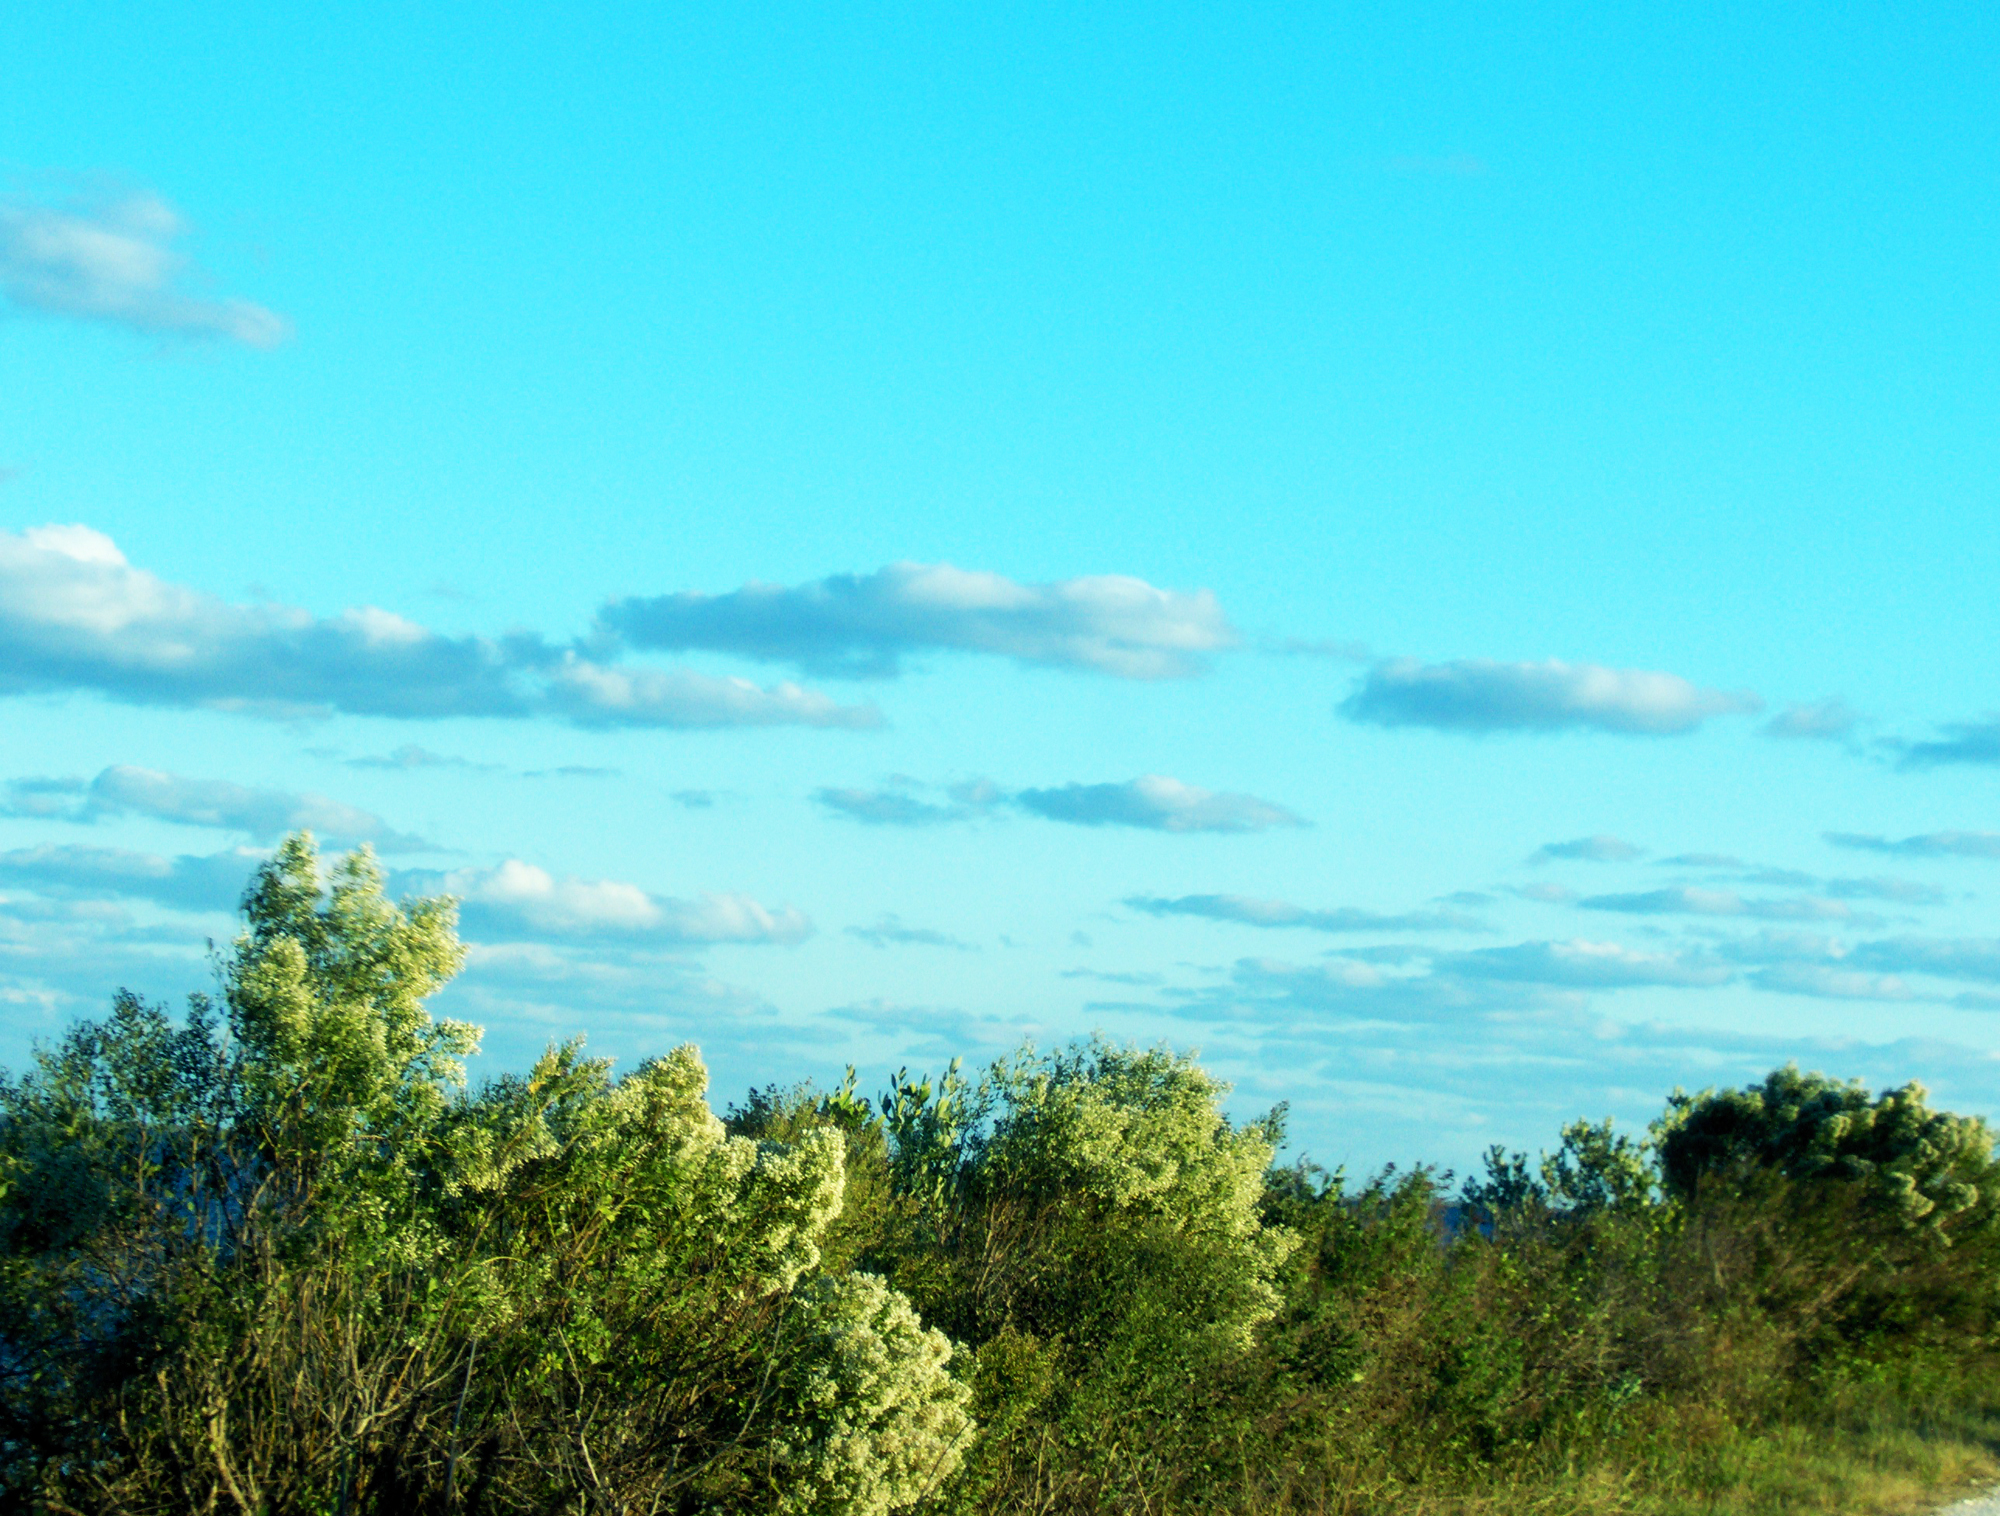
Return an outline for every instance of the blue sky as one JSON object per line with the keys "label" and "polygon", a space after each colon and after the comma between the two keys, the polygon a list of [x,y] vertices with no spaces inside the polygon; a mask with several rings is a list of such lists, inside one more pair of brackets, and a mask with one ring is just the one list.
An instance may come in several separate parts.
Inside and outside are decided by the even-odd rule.
{"label": "blue sky", "polygon": [[1261,7],[389,7],[179,9],[25,3],[0,18],[0,1059],[132,986],[165,997],[199,986],[244,874],[287,826],[378,845],[400,889],[459,892],[474,959],[447,1004],[487,1024],[489,1068],[574,1031],[623,1061],[696,1040],[726,1101],[753,1082],[888,1071],[1099,1031],[1202,1048],[1248,1112],[1291,1100],[1295,1146],[1351,1167],[1543,1142],[1573,1114],[1643,1120],[1672,1086],[1742,1081],[1787,1058],[1880,1084],[1921,1078],[1955,1108],[2000,1113],[2000,692],[1995,683],[2000,25],[1987,7]]}

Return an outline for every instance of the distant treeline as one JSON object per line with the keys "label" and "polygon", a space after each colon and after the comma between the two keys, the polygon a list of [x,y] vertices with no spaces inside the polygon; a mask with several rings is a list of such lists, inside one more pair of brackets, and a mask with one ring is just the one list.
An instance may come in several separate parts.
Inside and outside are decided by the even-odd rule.
{"label": "distant treeline", "polygon": [[2000,1175],[1984,1123],[1929,1110],[1919,1087],[1879,1094],[1789,1068],[1746,1090],[1673,1097],[1645,1140],[1579,1122],[1539,1161],[1497,1151],[1458,1195],[1423,1167],[1353,1185],[1308,1166],[1273,1167],[1283,1116],[1232,1124],[1216,1081],[1182,1055],[1096,1043],[1006,1058],[978,1076],[896,1077],[887,1093],[767,1087],[718,1117],[691,1047],[617,1076],[572,1045],[473,1092],[460,1081],[477,1033],[424,1009],[462,961],[449,900],[390,903],[365,852],[322,870],[309,837],[293,837],[253,881],[217,993],[176,1018],[127,994],[0,1087],[0,1505],[53,1512],[416,1513],[1363,1512],[1429,1509],[1726,1509],[1758,1437],[1849,1435],[1856,1415],[1984,1403],[2000,1303]]}

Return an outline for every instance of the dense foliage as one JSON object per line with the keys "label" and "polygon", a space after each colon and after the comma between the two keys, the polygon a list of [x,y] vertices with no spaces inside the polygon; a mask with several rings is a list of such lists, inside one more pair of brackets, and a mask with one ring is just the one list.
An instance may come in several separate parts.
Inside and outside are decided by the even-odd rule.
{"label": "dense foliage", "polygon": [[1122,1512],[1412,1509],[1439,1498],[1623,1470],[1611,1506],[1636,1509],[1645,1479],[1701,1483],[1702,1458],[1763,1426],[1831,1423],[1862,1394],[1920,1407],[1982,1398],[2000,1328],[2000,1173],[1983,1123],[1930,1110],[1917,1086],[1879,1094],[1789,1068],[1748,1089],[1676,1095],[1645,1138],[1579,1122],[1541,1159],[1497,1151],[1457,1198],[1425,1168],[1352,1185],[1306,1166],[1272,1167],[1283,1113],[1243,1126],[1222,1115],[1220,1086],[1185,1056],[1093,1043],[925,1079],[901,1073],[874,1103],[854,1090],[760,1089],[719,1119],[696,1052],[682,1047],[619,1078],[572,1045],[551,1049],[530,1072],[466,1090],[461,1066],[477,1035],[424,1009],[461,960],[449,901],[389,902],[365,852],[323,871],[308,838],[293,838],[255,880],[217,994],[176,1019],[128,994],[0,1088],[0,1500],[54,1512]]}

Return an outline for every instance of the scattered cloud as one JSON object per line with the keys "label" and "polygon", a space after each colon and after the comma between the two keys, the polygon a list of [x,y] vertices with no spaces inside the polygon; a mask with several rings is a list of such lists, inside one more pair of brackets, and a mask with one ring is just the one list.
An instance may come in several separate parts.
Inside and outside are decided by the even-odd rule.
{"label": "scattered cloud", "polygon": [[[879,788],[827,787],[814,791],[813,800],[830,810],[869,825],[922,826],[973,819],[989,813],[1005,796],[990,780],[973,780],[942,787],[929,786],[907,776],[894,775]],[[922,799],[926,790],[941,795],[941,800]]]}
{"label": "scattered cloud", "polygon": [[1947,898],[1943,889],[1923,882],[1884,876],[1872,876],[1863,878],[1834,878],[1823,881],[1822,887],[1826,895],[1835,898],[1856,898],[1875,899],[1906,904],[1938,904]]}
{"label": "scattered cloud", "polygon": [[1126,906],[1157,917],[1188,916],[1265,928],[1300,928],[1332,934],[1377,931],[1426,931],[1475,929],[1480,923],[1459,911],[1421,911],[1391,914],[1346,907],[1317,911],[1279,900],[1217,894],[1168,898],[1136,896],[1125,899]]}
{"label": "scattered cloud", "polygon": [[1630,861],[1642,856],[1643,849],[1616,837],[1600,834],[1566,841],[1544,844],[1529,857],[1531,863],[1555,860],[1578,860],[1609,863]]}
{"label": "scattered cloud", "polygon": [[2000,712],[1979,721],[1946,723],[1939,728],[1946,735],[1929,741],[1891,743],[1900,753],[1898,767],[1909,771],[1956,764],[1991,765],[2000,764]]}
{"label": "scattered cloud", "polygon": [[713,791],[698,789],[686,789],[673,792],[669,798],[685,809],[694,810],[713,809],[716,797]]}
{"label": "scattered cloud", "polygon": [[401,882],[427,893],[440,891],[459,897],[466,935],[483,940],[546,939],[561,942],[600,940],[649,941],[680,945],[727,943],[796,943],[811,934],[811,922],[791,907],[772,909],[742,894],[704,894],[691,901],[655,895],[631,883],[554,876],[538,866],[513,858],[491,868],[458,870],[438,876],[409,875]]}
{"label": "scattered cloud", "polygon": [[235,710],[274,716],[320,715],[332,711],[397,718],[557,716],[587,727],[718,727],[786,724],[843,727],[880,725],[873,706],[847,706],[788,682],[769,687],[677,670],[611,668],[526,633],[494,639],[443,636],[385,610],[361,607],[327,619],[282,605],[239,606],[161,579],[130,564],[108,536],[73,524],[0,534],[0,695],[84,689],[130,703]]}
{"label": "scattered cloud", "polygon": [[384,853],[437,851],[435,843],[393,829],[374,814],[316,794],[253,788],[219,780],[193,779],[130,765],[113,765],[90,781],[26,778],[6,784],[0,814],[90,822],[106,817],[136,815],[187,825],[240,831],[259,841],[270,841],[285,833],[305,828],[338,843],[371,842]]}
{"label": "scattered cloud", "polygon": [[895,913],[885,913],[871,926],[848,926],[845,933],[878,948],[906,945],[931,946],[971,952],[979,950],[975,945],[938,930],[906,926]]}
{"label": "scattered cloud", "polygon": [[202,277],[177,246],[190,230],[184,218],[163,199],[149,192],[128,192],[48,205],[18,196],[0,199],[0,293],[23,310],[104,322],[160,337],[228,340],[268,350],[289,336],[290,324],[275,312],[249,301],[197,294]]}
{"label": "scattered cloud", "polygon": [[1914,993],[1899,977],[1843,968],[1829,964],[1787,962],[1762,968],[1750,975],[1750,982],[1761,989],[1835,1000],[1905,1001],[1914,998]]}
{"label": "scattered cloud", "polygon": [[1581,989],[1656,986],[1700,987],[1721,984],[1733,976],[1730,967],[1702,954],[1644,952],[1617,943],[1576,939],[1564,942],[1537,941],[1438,956],[1437,967],[1467,978],[1512,981]]}
{"label": "scattered cloud", "polygon": [[1536,882],[1514,887],[1511,892],[1522,898],[1545,904],[1568,904],[1576,898],[1575,892],[1564,886],[1550,882]]}
{"label": "scattered cloud", "polygon": [[1764,735],[1777,738],[1805,740],[1839,740],[1850,736],[1861,718],[1840,699],[1828,699],[1818,702],[1789,704],[1762,727]]}
{"label": "scattered cloud", "polygon": [[602,634],[636,647],[676,651],[699,649],[792,664],[819,675],[893,677],[906,656],[929,651],[975,652],[1007,657],[1026,664],[1080,669],[1127,678],[1152,679],[1199,673],[1208,654],[1233,646],[1237,640],[1212,592],[1163,590],[1132,577],[1085,577],[1044,584],[1023,584],[992,573],[904,562],[863,575],[843,574],[792,587],[754,583],[718,596],[689,592],[615,600],[599,614]]}
{"label": "scattered cloud", "polygon": [[824,787],[812,793],[815,802],[833,812],[870,825],[920,827],[974,820],[1006,805],[1049,820],[1088,826],[1112,825],[1171,832],[1245,832],[1310,824],[1279,805],[1248,795],[1202,789],[1166,776],[1150,775],[1123,782],[1022,789],[1011,793],[985,778],[931,787],[908,776],[894,775],[877,787]]}
{"label": "scattered cloud", "polygon": [[23,886],[60,898],[123,898],[148,900],[178,910],[193,912],[233,911],[237,905],[251,874],[267,855],[254,849],[236,849],[211,855],[166,857],[118,849],[65,845],[43,845],[0,853],[0,883]]}
{"label": "scattered cloud", "polygon": [[1054,788],[1021,790],[1012,798],[1021,808],[1046,819],[1085,826],[1114,825],[1171,832],[1249,832],[1309,825],[1303,818],[1282,807],[1249,795],[1205,790],[1162,775],[1149,775],[1121,783],[1071,784]]}
{"label": "scattered cloud", "polygon": [[1348,719],[1387,727],[1417,726],[1464,732],[1545,731],[1585,728],[1630,735],[1672,735],[1693,731],[1711,716],[1758,711],[1763,703],[1753,693],[1706,690],[1670,673],[1548,661],[1510,663],[1479,659],[1427,664],[1410,657],[1377,663],[1339,708]]}
{"label": "scattered cloud", "polygon": [[1894,840],[1878,835],[1843,832],[1830,832],[1823,834],[1825,841],[1836,847],[1909,857],[1966,857],[2000,859],[2000,832],[1943,831],[1916,835]]}
{"label": "scattered cloud", "polygon": [[462,757],[438,754],[413,743],[406,743],[386,755],[370,755],[345,760],[346,766],[352,768],[406,771],[433,768],[492,771],[499,765],[472,761]]}
{"label": "scattered cloud", "polygon": [[1686,915],[1742,917],[1771,920],[1858,920],[1852,910],[1840,901],[1811,897],[1795,897],[1780,899],[1747,899],[1734,891],[1682,886],[1638,892],[1592,896],[1578,902],[1582,909],[1641,915]]}
{"label": "scattered cloud", "polygon": [[1854,964],[1888,973],[1920,973],[1941,977],[2000,983],[2000,938],[1934,938],[1906,936],[1859,943],[1848,956]]}

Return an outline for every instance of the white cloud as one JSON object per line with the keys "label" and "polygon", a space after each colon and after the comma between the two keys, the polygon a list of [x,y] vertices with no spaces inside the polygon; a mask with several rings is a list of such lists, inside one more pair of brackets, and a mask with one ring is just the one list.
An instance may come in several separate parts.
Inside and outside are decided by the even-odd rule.
{"label": "white cloud", "polygon": [[1712,716],[1757,711],[1763,703],[1754,694],[1703,689],[1674,674],[1557,661],[1511,663],[1480,659],[1431,664],[1403,657],[1375,665],[1340,708],[1349,719],[1388,727],[1417,726],[1468,732],[1586,728],[1631,735],[1671,735],[1692,731]]}
{"label": "white cloud", "polygon": [[1860,720],[1859,715],[1838,698],[1818,702],[1789,704],[1761,728],[1766,736],[1803,740],[1839,740],[1850,735]]}
{"label": "white cloud", "polygon": [[1989,765],[2000,764],[2000,714],[1990,714],[1982,720],[1946,723],[1941,726],[1943,737],[1919,742],[1895,741],[1887,745],[1901,752],[1899,767],[1909,771],[1956,764]]}
{"label": "white cloud", "polygon": [[788,907],[772,909],[742,894],[704,894],[691,901],[654,895],[631,883],[555,876],[532,864],[511,858],[492,868],[456,870],[421,885],[460,897],[467,935],[494,941],[522,935],[565,941],[604,939],[645,940],[682,945],[722,943],[796,943],[811,933],[811,924],[801,912]]}
{"label": "white cloud", "polygon": [[1475,979],[1489,979],[1576,988],[1612,988],[1650,986],[1706,987],[1721,984],[1733,976],[1728,966],[1701,955],[1676,953],[1649,953],[1612,942],[1576,939],[1563,942],[1537,941],[1439,956],[1434,962],[1437,970]]}
{"label": "white cloud", "polygon": [[1815,897],[1771,899],[1746,898],[1734,891],[1685,886],[1630,893],[1601,895],[1582,899],[1581,909],[1644,915],[1684,915],[1746,917],[1771,920],[1858,920],[1853,910],[1839,901]]}
{"label": "white cloud", "polygon": [[135,814],[182,824],[241,831],[262,842],[288,832],[306,828],[333,842],[371,842],[382,852],[435,850],[434,843],[391,829],[379,816],[320,795],[253,788],[219,780],[193,779],[130,765],[113,765],[88,782],[28,778],[9,782],[0,813],[89,822],[103,817]]}
{"label": "white cloud", "polygon": [[824,787],[813,792],[814,800],[831,811],[868,825],[921,826],[973,819],[988,814],[1005,796],[991,780],[977,779],[940,788],[941,800],[922,799],[924,791],[937,788],[903,776],[893,776],[879,788],[847,787]]}
{"label": "white cloud", "polygon": [[1750,976],[1750,982],[1762,989],[1825,999],[1903,1001],[1915,998],[1914,993],[1903,980],[1893,975],[1876,974],[1819,963],[1787,962],[1761,968]]}
{"label": "white cloud", "polygon": [[1436,910],[1392,914],[1347,907],[1314,910],[1280,900],[1217,894],[1170,898],[1135,896],[1125,899],[1125,905],[1153,916],[1189,916],[1266,928],[1300,928],[1327,933],[1462,930],[1477,927],[1477,921],[1461,912]]}
{"label": "white cloud", "polygon": [[785,724],[856,726],[880,723],[873,706],[845,706],[789,683],[770,688],[682,671],[609,668],[525,633],[499,640],[443,636],[388,612],[366,606],[323,619],[289,606],[236,606],[133,567],[108,536],[76,524],[0,534],[0,694],[85,689],[133,703],[232,709],[269,714],[349,713],[402,718],[557,715],[584,726],[697,727]]}
{"label": "white cloud", "polygon": [[0,883],[17,884],[59,897],[148,899],[175,909],[200,912],[234,910],[253,870],[266,855],[253,849],[235,849],[212,855],[166,857],[117,849],[47,844],[0,853]]}
{"label": "white cloud", "polygon": [[883,913],[872,926],[848,926],[845,933],[878,948],[906,945],[943,947],[960,951],[977,951],[976,946],[949,934],[935,929],[907,926],[896,913]]}
{"label": "white cloud", "polygon": [[1565,841],[1544,844],[1529,858],[1530,863],[1551,860],[1582,860],[1596,862],[1620,862],[1633,860],[1642,855],[1643,849],[1616,837],[1602,834]]}
{"label": "white cloud", "polygon": [[1071,784],[1055,788],[1021,790],[1012,798],[1020,807],[1046,819],[1081,825],[1116,825],[1171,832],[1247,832],[1308,825],[1304,819],[1282,807],[1250,795],[1206,790],[1163,775],[1149,775],[1121,783]]}
{"label": "white cloud", "polygon": [[0,292],[22,309],[112,323],[147,334],[191,338],[220,338],[260,348],[276,347],[289,333],[289,324],[272,310],[244,300],[211,298],[189,291],[199,274],[175,247],[189,229],[180,214],[155,194],[130,193],[60,207],[17,198],[0,200]]}
{"label": "white cloud", "polygon": [[1836,847],[1910,857],[1939,857],[1952,856],[2000,859],[2000,832],[1942,831],[1893,840],[1877,835],[1842,832],[1824,833],[1824,840]]}
{"label": "white cloud", "polygon": [[903,562],[864,575],[842,574],[792,587],[753,583],[718,596],[689,592],[617,600],[600,612],[604,633],[638,647],[668,650],[700,649],[791,663],[819,674],[893,676],[906,655],[934,650],[995,654],[1029,664],[1074,668],[1141,680],[1199,673],[1207,655],[1237,642],[1212,592],[1163,590],[1130,576],[1102,576],[1026,585],[992,573]]}
{"label": "white cloud", "polygon": [[1849,956],[1855,964],[1889,973],[1921,973],[1943,977],[2000,983],[2000,938],[1934,938],[1906,936],[1859,943]]}

